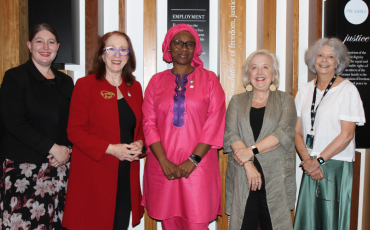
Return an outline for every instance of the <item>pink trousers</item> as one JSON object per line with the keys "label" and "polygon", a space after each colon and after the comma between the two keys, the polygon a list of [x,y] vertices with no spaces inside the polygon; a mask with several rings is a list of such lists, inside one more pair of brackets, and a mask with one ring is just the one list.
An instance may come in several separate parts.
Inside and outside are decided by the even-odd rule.
{"label": "pink trousers", "polygon": [[174,217],[164,220],[161,221],[163,230],[209,230],[208,225],[210,223],[192,223],[185,220],[184,218],[176,216],[177,217]]}

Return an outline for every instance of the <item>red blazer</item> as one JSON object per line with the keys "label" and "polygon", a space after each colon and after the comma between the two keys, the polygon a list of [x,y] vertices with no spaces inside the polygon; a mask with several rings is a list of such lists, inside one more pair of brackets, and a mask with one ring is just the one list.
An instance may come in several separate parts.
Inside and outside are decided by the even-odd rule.
{"label": "red blazer", "polygon": [[[119,161],[116,157],[104,153],[110,144],[116,144],[120,143],[120,131],[116,88],[107,82],[107,80],[97,81],[94,74],[79,79],[76,83],[71,102],[67,132],[69,140],[74,144],[73,149],[69,174],[68,189],[63,219],[63,226],[71,230],[89,229],[90,230],[113,229],[116,199]],[[134,136],[134,140],[140,140],[144,141],[142,126],[142,114],[141,110],[143,99],[141,86],[139,82],[135,81],[133,85],[127,88],[125,81],[118,87],[136,116],[136,127]],[[130,177],[132,212],[132,226],[139,224],[144,211],[140,204],[142,195],[140,188],[139,172],[140,162],[135,160],[131,165]]]}

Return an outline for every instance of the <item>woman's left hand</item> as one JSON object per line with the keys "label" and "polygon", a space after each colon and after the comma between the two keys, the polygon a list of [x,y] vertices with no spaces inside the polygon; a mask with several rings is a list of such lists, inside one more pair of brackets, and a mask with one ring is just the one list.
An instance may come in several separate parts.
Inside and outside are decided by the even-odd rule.
{"label": "woman's left hand", "polygon": [[308,159],[301,162],[300,165],[306,173],[307,175],[311,175],[312,173],[316,171],[317,167],[318,169],[320,165],[316,158],[312,159]]}
{"label": "woman's left hand", "polygon": [[262,181],[261,174],[260,174],[252,161],[248,161],[248,162],[244,164],[244,169],[245,169],[248,182],[248,188],[253,191],[260,190],[262,186]]}
{"label": "woman's left hand", "polygon": [[136,146],[130,149],[134,151],[138,151],[142,152],[143,146],[143,142],[140,140],[133,142],[129,145],[131,145]]}
{"label": "woman's left hand", "polygon": [[234,155],[234,159],[239,165],[243,166],[246,162],[251,160],[251,159],[254,155],[252,150],[253,149],[249,147],[247,148],[242,148],[235,150]]}
{"label": "woman's left hand", "polygon": [[179,165],[180,173],[181,173],[181,177],[183,177],[188,178],[191,173],[192,173],[196,166],[190,159],[188,159],[186,160]]}

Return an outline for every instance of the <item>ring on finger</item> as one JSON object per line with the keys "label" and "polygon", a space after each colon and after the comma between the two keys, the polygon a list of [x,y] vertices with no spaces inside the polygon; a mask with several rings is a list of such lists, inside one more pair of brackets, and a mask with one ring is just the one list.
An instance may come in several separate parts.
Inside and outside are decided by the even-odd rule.
{"label": "ring on finger", "polygon": [[174,176],[172,176],[171,179],[172,181],[174,178]]}
{"label": "ring on finger", "polygon": [[259,182],[256,182],[256,184],[259,184]]}

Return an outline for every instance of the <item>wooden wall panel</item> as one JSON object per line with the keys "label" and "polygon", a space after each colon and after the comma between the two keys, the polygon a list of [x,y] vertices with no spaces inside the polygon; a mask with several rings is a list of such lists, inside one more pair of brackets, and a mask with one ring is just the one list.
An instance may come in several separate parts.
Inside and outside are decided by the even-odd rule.
{"label": "wooden wall panel", "polygon": [[9,69],[17,66],[26,62],[29,58],[29,51],[26,44],[28,39],[28,0],[7,1],[3,0],[0,3],[0,45],[1,49],[0,56],[0,83],[1,85],[5,71]]}
{"label": "wooden wall panel", "polygon": [[316,7],[317,11],[316,18],[316,39],[318,39],[322,38],[322,32],[323,34],[322,27],[322,12],[323,6],[322,6],[323,1],[321,0],[317,0]]}
{"label": "wooden wall panel", "polygon": [[[119,31],[125,32],[125,0],[119,0]],[[147,1],[144,1],[144,5],[145,3]]]}
{"label": "wooden wall panel", "polygon": [[157,42],[156,37],[156,0],[145,0],[144,3],[144,40],[143,38],[144,44],[144,79],[143,88],[145,89],[148,83],[151,78],[156,72],[156,67],[157,63],[156,58],[157,52],[156,48]]}
{"label": "wooden wall panel", "polygon": [[19,0],[19,64],[22,64],[26,62],[29,58],[30,57],[29,52],[27,45],[26,45],[29,38],[29,34],[28,15],[28,0]]}
{"label": "wooden wall panel", "polygon": [[264,0],[264,49],[266,49],[273,53],[276,53],[276,0]]}
{"label": "wooden wall panel", "polygon": [[93,63],[93,59],[96,52],[96,50],[98,46],[99,37],[98,36],[98,0],[85,0],[85,55],[85,74],[87,74],[92,73]]}
{"label": "wooden wall panel", "polygon": [[[156,58],[157,53],[156,46],[157,43],[156,38],[156,0],[144,0],[144,34],[143,43],[144,49],[143,48],[144,61],[143,91],[144,91],[151,78],[156,72],[156,63],[157,65]],[[144,222],[145,230],[157,230],[157,221],[153,219],[149,216],[145,210]]]}
{"label": "wooden wall panel", "polygon": [[0,82],[1,84],[5,71],[20,64],[19,55],[20,44],[19,37],[19,30],[20,24],[19,17],[19,12],[20,6],[19,1],[8,1],[2,0],[0,4],[0,34],[1,32],[0,41],[0,45],[1,49],[0,56]]}
{"label": "wooden wall panel", "polygon": [[[228,103],[233,95],[245,92],[242,79],[242,66],[246,58],[246,14],[245,16],[246,8],[246,0],[220,0],[220,64],[220,81],[226,95],[226,103]],[[222,191],[223,216],[218,218],[218,230],[224,230],[228,229],[228,223],[229,219],[225,212],[225,178],[227,166],[227,155],[220,151],[219,156],[220,169],[221,173]]]}
{"label": "wooden wall panel", "polygon": [[355,155],[355,159],[356,159],[353,166],[353,183],[352,188],[351,207],[350,226],[350,230],[357,230],[358,220],[358,212],[360,187],[360,178],[361,158],[361,153],[356,151]]}

